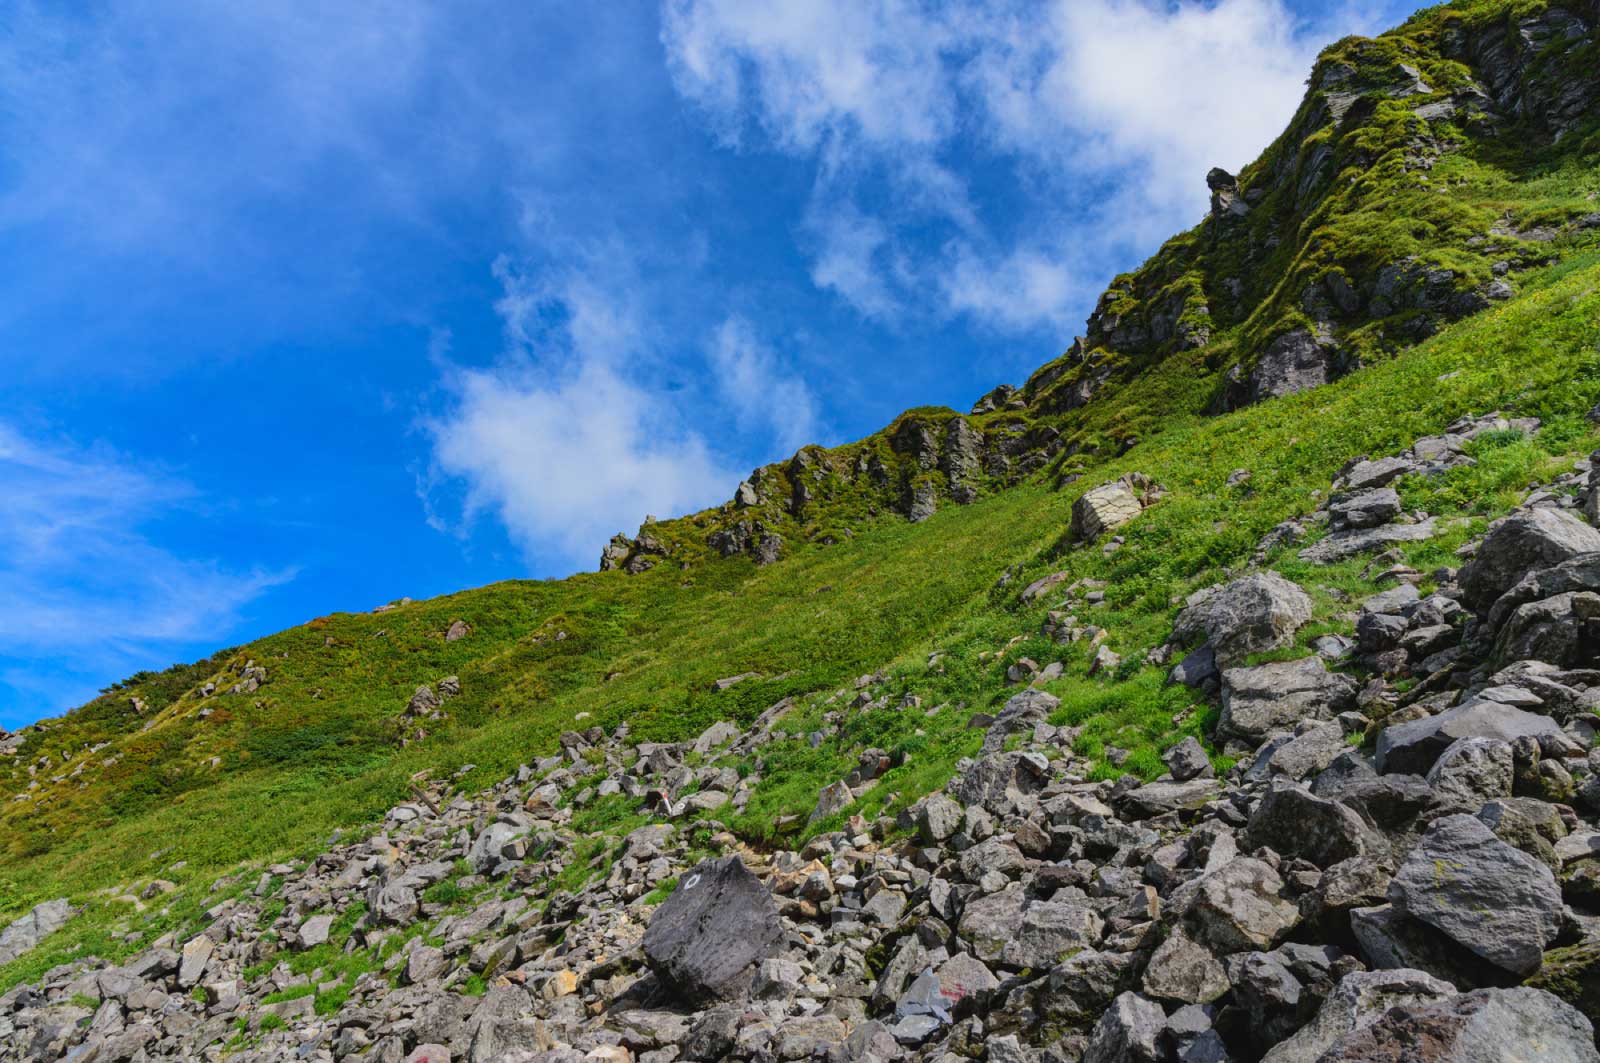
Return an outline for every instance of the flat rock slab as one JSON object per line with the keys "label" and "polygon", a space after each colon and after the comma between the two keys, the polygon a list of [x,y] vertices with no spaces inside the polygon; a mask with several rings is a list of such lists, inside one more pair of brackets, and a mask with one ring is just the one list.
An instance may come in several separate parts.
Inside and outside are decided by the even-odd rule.
{"label": "flat rock slab", "polygon": [[1381,773],[1426,774],[1445,751],[1459,739],[1479,737],[1511,742],[1522,736],[1558,735],[1562,729],[1555,720],[1494,701],[1475,700],[1436,715],[1385,728],[1379,735],[1376,753],[1376,768]]}
{"label": "flat rock slab", "polygon": [[1330,564],[1398,543],[1424,541],[1435,536],[1436,522],[1432,519],[1412,524],[1391,524],[1378,527],[1335,532],[1299,552],[1300,559],[1311,563]]}

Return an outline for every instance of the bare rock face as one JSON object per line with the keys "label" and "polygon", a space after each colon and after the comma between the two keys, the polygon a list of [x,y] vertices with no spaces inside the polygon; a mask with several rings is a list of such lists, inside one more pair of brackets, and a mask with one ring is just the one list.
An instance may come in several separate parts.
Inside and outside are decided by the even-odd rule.
{"label": "bare rock face", "polygon": [[646,959],[665,987],[690,1003],[737,998],[747,991],[757,964],[775,952],[782,934],[778,912],[766,887],[735,856],[704,861],[681,879],[677,889],[653,915],[642,942]]}

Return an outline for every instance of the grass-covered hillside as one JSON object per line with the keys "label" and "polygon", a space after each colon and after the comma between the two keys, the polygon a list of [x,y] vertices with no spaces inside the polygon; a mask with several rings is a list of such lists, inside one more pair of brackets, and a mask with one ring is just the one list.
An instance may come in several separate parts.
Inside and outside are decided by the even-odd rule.
{"label": "grass-covered hillside", "polygon": [[[1166,640],[1181,599],[1246,562],[1274,525],[1310,511],[1349,458],[1395,452],[1463,415],[1497,409],[1543,420],[1539,434],[1478,439],[1474,465],[1401,487],[1407,506],[1445,519],[1438,538],[1406,547],[1407,562],[1426,573],[1534,484],[1600,445],[1590,412],[1600,401],[1600,153],[1592,44],[1519,28],[1546,4],[1468,2],[1431,10],[1379,40],[1344,40],[1324,54],[1291,130],[1231,184],[1218,178],[1215,214],[1107,291],[1085,337],[1019,389],[996,392],[976,414],[915,410],[870,439],[761,470],[727,507],[657,524],[614,546],[611,569],[558,582],[511,581],[376,613],[330,615],[194,664],[134,677],[85,707],[0,740],[0,922],[51,896],[69,895],[89,910],[33,954],[0,971],[0,989],[86,948],[110,959],[135,948],[129,889],[157,877],[177,887],[137,916],[144,938],[201,913],[219,872],[319,850],[333,829],[373,823],[417,785],[475,791],[555,747],[563,731],[628,724],[633,738],[690,738],[720,718],[746,722],[792,698],[787,733],[746,766],[763,780],[744,814],[723,821],[753,843],[801,836],[820,788],[846,774],[864,747],[884,748],[898,765],[852,812],[893,812],[944,781],[982,739],[966,722],[1012,693],[1006,673],[1021,658],[1064,667],[1049,689],[1099,772],[1159,774],[1158,751],[1187,734],[1207,735],[1214,711],[1143,656]],[[1119,550],[1069,540],[1071,504],[1087,489],[1137,470],[1167,493],[1125,529]],[[1366,559],[1312,568],[1283,547],[1270,562],[1316,595],[1318,614],[1301,639],[1351,627],[1346,602],[1374,584]],[[1295,329],[1310,335],[1326,384],[1278,397],[1250,393],[1259,364]],[[1122,661],[1090,675],[1091,639],[1059,644],[1040,630],[1077,580],[1101,581],[1103,602],[1078,592],[1073,610]],[[408,714],[415,690],[455,676],[460,693]],[[640,821],[625,800],[592,817],[596,832]],[[1054,592],[1023,603],[1019,590],[1049,572],[1069,573]]]}

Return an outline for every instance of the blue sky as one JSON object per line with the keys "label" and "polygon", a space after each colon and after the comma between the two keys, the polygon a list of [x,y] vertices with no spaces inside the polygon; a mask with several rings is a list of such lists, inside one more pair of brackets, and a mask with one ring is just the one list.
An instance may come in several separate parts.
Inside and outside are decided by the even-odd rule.
{"label": "blue sky", "polygon": [[1347,33],[1382,30],[1415,5],[1387,2],[1007,0],[669,0],[580,5],[504,2],[0,4],[0,727],[57,714],[138,668],[157,668],[321,615],[514,578],[592,569],[610,533],[725,500],[745,472],[810,442],[837,443],[868,433],[913,404],[967,405],[997,382],[1018,382],[1069,344],[1106,280],[1203,216],[1207,167],[1239,167],[1265,147],[1294,109],[1317,47]]}

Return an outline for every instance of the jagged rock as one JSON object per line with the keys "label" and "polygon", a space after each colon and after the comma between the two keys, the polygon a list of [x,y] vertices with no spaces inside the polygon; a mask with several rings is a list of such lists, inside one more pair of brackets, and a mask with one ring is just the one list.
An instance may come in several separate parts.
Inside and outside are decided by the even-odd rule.
{"label": "jagged rock", "polygon": [[1048,777],[1049,763],[1038,753],[1014,752],[986,756],[975,761],[959,778],[951,790],[952,795],[964,805],[981,807],[1001,815],[1014,807],[1022,799],[1039,791]]}
{"label": "jagged rock", "polygon": [[8,963],[32,949],[64,925],[76,912],[67,899],[61,898],[41,903],[0,931],[0,965]]}
{"label": "jagged rock", "polygon": [[1454,996],[1457,990],[1449,983],[1420,971],[1396,970],[1352,973],[1344,977],[1327,997],[1313,1019],[1290,1037],[1267,1052],[1260,1063],[1314,1063],[1343,1036],[1372,1025],[1392,1008],[1441,1001]]}
{"label": "jagged rock", "polygon": [[1436,521],[1429,519],[1410,524],[1387,524],[1376,527],[1333,532],[1324,538],[1299,552],[1298,557],[1303,561],[1318,564],[1332,564],[1378,549],[1401,543],[1424,541],[1433,537],[1436,531]]}
{"label": "jagged rock", "polygon": [[1532,570],[1556,566],[1581,554],[1600,551],[1600,532],[1569,511],[1545,507],[1538,507],[1516,513],[1494,523],[1472,561],[1458,574],[1464,602],[1472,609],[1486,609]]}
{"label": "jagged rock", "polygon": [[1376,753],[1376,766],[1381,773],[1425,774],[1440,756],[1457,740],[1467,738],[1487,738],[1510,743],[1523,736],[1557,735],[1561,728],[1553,719],[1489,700],[1475,700],[1439,714],[1387,727],[1379,735]]}
{"label": "jagged rock", "polygon": [[1189,642],[1203,637],[1212,646],[1218,666],[1226,668],[1238,663],[1250,655],[1292,645],[1295,632],[1312,617],[1312,601],[1298,586],[1273,572],[1261,572],[1234,581],[1184,608],[1174,623],[1174,638],[1181,642]]}
{"label": "jagged rock", "polygon": [[1403,863],[1390,886],[1390,897],[1398,912],[1432,926],[1458,944],[1507,972],[1523,977],[1538,969],[1543,951],[1559,934],[1563,910],[1562,896],[1550,870],[1533,858],[1496,838],[1482,822],[1470,815],[1456,814],[1432,821],[1421,841]]}
{"label": "jagged rock", "polygon": [[1325,384],[1336,374],[1336,352],[1324,329],[1313,330],[1301,327],[1279,336],[1269,344],[1249,374],[1250,403],[1292,394]]}
{"label": "jagged rock", "polygon": [[1560,666],[1583,667],[1600,659],[1600,593],[1584,591],[1563,593],[1521,605],[1512,613],[1501,630],[1495,648],[1495,657],[1500,660],[1540,660]]}
{"label": "jagged rock", "polygon": [[997,753],[1004,749],[1006,739],[1012,735],[1022,733],[1031,733],[1037,724],[1044,722],[1059,705],[1059,699],[1051,694],[1035,689],[1030,689],[1011,696],[986,732],[981,753],[985,755]]}
{"label": "jagged rock", "polygon": [[1215,772],[1209,756],[1200,742],[1191,735],[1167,750],[1162,757],[1163,763],[1167,766],[1175,781],[1184,782],[1198,778],[1212,778]]}
{"label": "jagged rock", "polygon": [[781,922],[768,890],[736,856],[705,861],[683,877],[674,891],[653,915],[642,941],[645,957],[665,987],[692,1004],[736,997],[747,990],[755,965],[774,951],[781,936]]}
{"label": "jagged rock", "polygon": [[1401,1005],[1334,1042],[1319,1058],[1317,1063],[1394,1063],[1411,1058],[1436,1063],[1486,1063],[1490,1061],[1537,1060],[1541,1063],[1595,1063],[1600,1057],[1595,1048],[1593,1026],[1581,1013],[1550,994],[1520,986],[1512,989],[1480,989],[1438,1002]]}
{"label": "jagged rock", "polygon": [[1330,527],[1335,531],[1376,527],[1387,523],[1400,514],[1402,508],[1399,494],[1392,487],[1377,487],[1339,496],[1329,506]]}
{"label": "jagged rock", "polygon": [[1349,748],[1343,725],[1336,721],[1310,728],[1273,752],[1266,765],[1270,773],[1296,781],[1318,774]]}
{"label": "jagged rock", "polygon": [[1438,796],[1442,806],[1465,812],[1475,812],[1492,799],[1512,796],[1513,758],[1511,746],[1505,742],[1490,738],[1476,737],[1460,739],[1450,745],[1428,771],[1426,779]]}
{"label": "jagged rock", "polygon": [[445,641],[454,642],[466,638],[471,632],[471,628],[465,621],[457,619],[450,624],[445,635]]}
{"label": "jagged rock", "polygon": [[1300,660],[1229,669],[1223,672],[1222,713],[1218,727],[1219,734],[1258,743],[1274,731],[1289,730],[1303,720],[1325,720],[1355,707],[1357,684],[1348,676],[1329,672],[1320,657],[1308,657]]}
{"label": "jagged rock", "polygon": [[960,829],[963,816],[961,806],[943,794],[933,794],[918,804],[917,821],[920,837],[929,844],[940,844],[947,840]]}
{"label": "jagged rock", "polygon": [[1246,834],[1246,845],[1250,848],[1267,847],[1287,857],[1300,857],[1324,868],[1366,854],[1369,844],[1367,827],[1353,810],[1338,802],[1317,797],[1297,784],[1279,782],[1270,789],[1250,818]]}
{"label": "jagged rock", "polygon": [[975,899],[967,904],[959,925],[959,932],[972,943],[974,953],[982,960],[1014,967],[1048,968],[1076,950],[1093,947],[1098,942],[1103,929],[1103,921],[1091,908],[1071,903],[1028,899],[1020,888],[1014,886],[1004,891]]}
{"label": "jagged rock", "polygon": [[1160,782],[1150,783],[1128,792],[1123,800],[1132,818],[1141,818],[1161,815],[1166,813],[1198,810],[1219,795],[1221,784],[1211,778],[1193,778],[1185,782]]}
{"label": "jagged rock", "polygon": [[181,987],[187,989],[199,983],[215,950],[215,942],[203,933],[190,940],[183,946],[181,962],[178,971],[178,982]]}
{"label": "jagged rock", "polygon": [[1204,1004],[1214,1001],[1229,991],[1230,985],[1225,968],[1207,948],[1193,941],[1182,929],[1174,930],[1152,955],[1144,973],[1142,985],[1144,992],[1153,999],[1169,1003]]}
{"label": "jagged rock", "polygon": [[1131,474],[1111,483],[1099,486],[1087,492],[1074,502],[1072,509],[1070,536],[1081,541],[1092,542],[1108,531],[1126,524],[1136,518],[1162,492],[1140,474]]}
{"label": "jagged rock", "polygon": [[494,873],[508,857],[512,846],[529,833],[532,823],[509,818],[503,818],[488,825],[475,838],[467,855],[468,863],[476,874]]}
{"label": "jagged rock", "polygon": [[1160,1043],[1161,1033],[1165,1026],[1165,1015],[1159,1005],[1130,991],[1118,996],[1096,1024],[1082,1058],[1083,1063],[1159,1063],[1163,1059]]}
{"label": "jagged rock", "polygon": [[1250,857],[1238,857],[1216,870],[1207,873],[1187,887],[1183,897],[1173,897],[1173,906],[1183,910],[1196,940],[1224,954],[1246,950],[1265,950],[1276,946],[1300,920],[1297,906],[1285,898],[1283,880],[1270,865]]}

